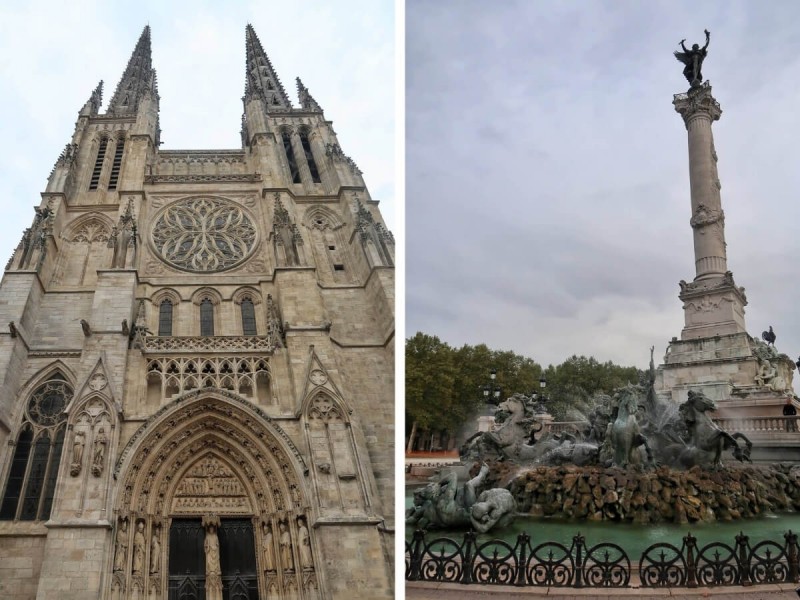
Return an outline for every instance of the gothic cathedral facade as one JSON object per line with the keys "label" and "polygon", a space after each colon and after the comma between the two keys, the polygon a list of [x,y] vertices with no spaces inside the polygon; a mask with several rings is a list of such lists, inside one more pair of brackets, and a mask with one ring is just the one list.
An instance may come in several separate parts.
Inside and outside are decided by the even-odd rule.
{"label": "gothic cathedral facade", "polygon": [[148,27],[144,30],[105,113],[101,113],[102,81],[80,112],[73,137],[56,163],[34,218],[8,264],[0,286],[0,597],[12,599],[174,600],[393,598],[394,243],[354,161],[343,153],[324,111],[298,79],[299,107],[294,107],[252,27],[246,26],[246,78],[240,149],[170,150],[160,149],[159,102]]}

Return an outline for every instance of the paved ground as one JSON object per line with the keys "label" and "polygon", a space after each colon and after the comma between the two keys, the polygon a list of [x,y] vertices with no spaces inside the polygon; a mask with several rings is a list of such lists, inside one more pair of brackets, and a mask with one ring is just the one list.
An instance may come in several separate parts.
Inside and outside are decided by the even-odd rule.
{"label": "paved ground", "polygon": [[797,584],[765,585],[746,587],[686,589],[647,590],[639,589],[624,589],[620,590],[594,589],[550,588],[521,590],[511,586],[467,586],[455,584],[421,584],[414,582],[406,582],[405,599],[412,600],[486,600],[493,598],[503,598],[503,600],[521,600],[536,597],[552,597],[561,600],[585,600],[589,598],[648,598],[659,599],[670,598],[697,599],[712,598],[716,600],[759,600],[798,599],[798,594],[794,591]]}

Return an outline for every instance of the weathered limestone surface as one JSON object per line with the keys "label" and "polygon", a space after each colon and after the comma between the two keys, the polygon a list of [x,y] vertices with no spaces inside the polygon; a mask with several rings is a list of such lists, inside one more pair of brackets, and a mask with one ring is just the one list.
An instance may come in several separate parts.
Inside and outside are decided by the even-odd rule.
{"label": "weathered limestone surface", "polygon": [[[248,26],[245,108],[241,149],[161,150],[157,91],[150,53],[150,30],[144,31],[104,114],[100,85],[81,110],[71,142],[58,159],[30,229],[25,232],[0,284],[0,511],[0,597],[16,600],[166,599],[170,572],[170,544],[196,524],[208,569],[226,567],[224,535],[249,535],[256,553],[241,574],[262,598],[389,598],[393,596],[394,243],[354,161],[343,153],[329,121],[304,86],[294,108],[252,28]],[[209,578],[206,598],[220,597],[229,572]],[[25,458],[21,450],[29,430],[34,449]],[[39,477],[53,498],[30,483]],[[33,497],[18,502],[11,489]]]}

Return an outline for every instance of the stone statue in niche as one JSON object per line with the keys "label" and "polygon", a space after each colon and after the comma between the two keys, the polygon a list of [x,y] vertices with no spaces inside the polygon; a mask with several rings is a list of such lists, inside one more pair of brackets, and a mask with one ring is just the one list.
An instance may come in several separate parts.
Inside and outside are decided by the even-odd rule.
{"label": "stone statue in niche", "polygon": [[72,458],[70,466],[70,474],[73,476],[78,476],[81,470],[83,455],[85,444],[85,431],[77,431],[74,436],[72,452]]}
{"label": "stone statue in niche", "polygon": [[159,538],[160,538],[160,530],[158,527],[154,527],[152,532],[150,552],[150,567],[149,571],[152,576],[160,572],[161,564],[161,550]]}
{"label": "stone statue in niche", "polygon": [[127,520],[123,519],[120,522],[116,537],[115,548],[115,557],[113,571],[124,571],[127,555],[128,541]]}
{"label": "stone statue in niche", "polygon": [[136,241],[137,227],[131,199],[130,198],[125,211],[120,217],[118,225],[112,228],[112,232],[108,242],[108,247],[113,248],[112,268],[125,268],[129,246],[136,247]]}
{"label": "stone statue in niche", "polygon": [[298,537],[300,560],[302,569],[305,570],[313,568],[313,559],[311,549],[309,532],[303,517],[297,519],[298,531]]}
{"label": "stone statue in niche", "polygon": [[272,237],[276,247],[276,256],[280,266],[299,266],[303,261],[301,246],[302,246],[302,238],[296,224],[292,222],[288,212],[283,206],[281,202],[279,193],[275,193],[275,206],[273,218],[273,226]]}
{"label": "stone statue in niche", "polygon": [[284,520],[279,523],[280,537],[279,543],[280,541],[281,560],[284,570],[289,571],[294,571],[294,563],[292,551],[292,545],[291,536],[288,530],[287,524]]}
{"label": "stone statue in niche", "polygon": [[276,564],[274,550],[274,538],[271,523],[262,523],[263,527],[264,539],[263,543],[264,551],[264,562],[266,571],[276,571]]}
{"label": "stone statue in niche", "polygon": [[142,521],[138,521],[136,527],[136,531],[134,535],[133,548],[133,563],[132,570],[133,574],[141,574],[144,565],[145,551],[144,522]]}
{"label": "stone statue in niche", "polygon": [[105,433],[104,428],[100,427],[94,441],[94,446],[92,468],[92,472],[95,476],[99,476],[102,474],[104,463],[106,450],[108,443],[108,438]]}

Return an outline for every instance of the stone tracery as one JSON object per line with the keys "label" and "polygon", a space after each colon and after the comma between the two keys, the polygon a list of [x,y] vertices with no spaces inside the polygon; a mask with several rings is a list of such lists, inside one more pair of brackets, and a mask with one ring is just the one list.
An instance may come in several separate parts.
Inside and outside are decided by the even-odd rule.
{"label": "stone tracery", "polygon": [[176,202],[166,207],[155,220],[152,236],[155,247],[160,258],[172,266],[185,270],[200,272],[213,272],[225,270],[237,265],[247,258],[254,251],[257,235],[252,219],[235,203],[217,197],[193,197]]}

